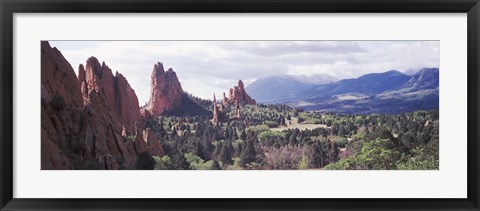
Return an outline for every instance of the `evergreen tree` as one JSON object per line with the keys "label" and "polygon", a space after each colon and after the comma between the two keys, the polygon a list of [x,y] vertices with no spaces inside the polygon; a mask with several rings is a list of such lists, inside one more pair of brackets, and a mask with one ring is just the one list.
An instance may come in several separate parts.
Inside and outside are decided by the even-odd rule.
{"label": "evergreen tree", "polygon": [[319,142],[317,142],[312,146],[311,151],[311,156],[312,160],[311,163],[312,163],[314,167],[319,167],[319,168],[323,167],[323,160],[321,148]]}
{"label": "evergreen tree", "polygon": [[220,153],[218,157],[218,160],[222,161],[224,165],[226,164],[231,165],[233,162],[231,156],[231,152],[228,146],[228,143],[224,143],[222,147]]}
{"label": "evergreen tree", "polygon": [[254,145],[254,141],[252,140],[247,140],[245,148],[242,153],[240,157],[240,162],[241,166],[245,166],[246,164],[251,162],[255,162],[256,158],[256,151]]}
{"label": "evergreen tree", "polygon": [[178,153],[173,156],[173,164],[175,169],[180,170],[188,170],[190,166],[191,165],[187,162],[185,157],[183,153]]}
{"label": "evergreen tree", "polygon": [[178,136],[177,132],[176,127],[173,127],[171,135],[172,139],[173,139]]}
{"label": "evergreen tree", "polygon": [[211,159],[211,154],[213,150],[213,146],[211,141],[208,139],[203,139],[202,142],[203,142],[203,146],[204,152],[205,160]]}
{"label": "evergreen tree", "polygon": [[224,133],[223,131],[223,136],[225,140],[229,140],[230,138],[230,133],[228,127],[226,127]]}
{"label": "evergreen tree", "polygon": [[243,145],[242,143],[238,143],[235,154],[236,157],[240,157],[242,153],[243,149]]}
{"label": "evergreen tree", "polygon": [[247,135],[245,129],[243,129],[240,136],[240,139],[245,141],[247,137]]}
{"label": "evergreen tree", "polygon": [[233,129],[232,140],[237,140],[238,138],[238,136],[236,128]]}
{"label": "evergreen tree", "polygon": [[211,166],[211,170],[221,170],[220,164],[216,161],[218,160],[214,160]]}
{"label": "evergreen tree", "polygon": [[[204,130],[202,136],[202,140],[205,140],[203,141],[208,140],[209,141],[210,140],[207,130]],[[201,130],[198,131],[197,129],[197,133],[199,133],[199,131],[203,131]]]}
{"label": "evergreen tree", "polygon": [[234,149],[232,142],[233,141],[228,140],[227,142],[226,140],[226,144],[228,149],[231,154],[233,154],[235,150]]}
{"label": "evergreen tree", "polygon": [[336,143],[334,142],[330,142],[330,149],[327,156],[328,156],[330,164],[331,163],[338,161],[338,157],[339,149]]}
{"label": "evergreen tree", "polygon": [[212,155],[212,159],[216,159],[214,160],[218,159],[219,156],[223,145],[222,142],[218,142],[215,147],[215,149]]}
{"label": "evergreen tree", "polygon": [[195,143],[194,154],[201,158],[201,159],[206,160],[207,160],[207,156],[206,158],[203,147],[199,140],[196,140]]}
{"label": "evergreen tree", "polygon": [[289,139],[289,144],[290,146],[294,146],[297,145],[297,140],[295,132],[294,134],[293,132]]}

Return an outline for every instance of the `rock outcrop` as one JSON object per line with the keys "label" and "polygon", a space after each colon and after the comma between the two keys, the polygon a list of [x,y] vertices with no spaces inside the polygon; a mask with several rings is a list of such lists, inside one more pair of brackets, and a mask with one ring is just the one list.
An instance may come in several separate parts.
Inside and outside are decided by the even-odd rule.
{"label": "rock outcrop", "polygon": [[240,105],[238,101],[236,101],[235,106],[235,112],[233,116],[230,116],[229,113],[230,105],[224,101],[221,102],[223,103],[217,104],[216,98],[214,93],[213,104],[213,123],[215,124],[219,122],[224,122],[232,120],[238,120],[242,119],[240,107]]}
{"label": "rock outcrop", "polygon": [[162,146],[161,146],[159,141],[154,133],[148,128],[143,131],[143,134],[144,140],[146,143],[148,152],[153,156],[163,156],[164,154],[164,152]]}
{"label": "rock outcrop", "polygon": [[57,96],[62,97],[65,104],[78,108],[83,107],[83,101],[78,89],[80,86],[80,84],[76,77],[70,64],[66,60],[58,49],[54,48],[51,48],[48,42],[41,42],[41,77],[42,91],[45,91],[46,96],[53,97]]}
{"label": "rock outcrop", "polygon": [[[236,120],[240,120],[241,118],[240,104],[246,105],[247,104],[251,105],[255,105],[256,101],[247,94],[244,87],[242,80],[238,80],[238,86],[235,86],[229,90],[229,98],[226,97],[225,93],[223,93],[223,97],[221,102],[222,103],[218,104],[214,93],[213,104],[213,117],[212,119],[215,124],[219,122],[224,122],[235,119]],[[231,105],[235,105],[235,112],[233,117],[228,115]]]}
{"label": "rock outcrop", "polygon": [[153,116],[157,116],[167,112],[173,111],[181,105],[184,94],[183,90],[175,72],[170,68],[166,71],[164,71],[163,63],[159,63],[155,64],[151,76],[151,96],[146,108]]}
{"label": "rock outcrop", "polygon": [[80,65],[78,75],[79,81],[83,84],[81,88],[84,99],[86,103],[90,101],[88,94],[92,89],[102,96],[108,108],[115,112],[115,113],[125,126],[127,134],[132,134],[135,130],[135,123],[140,123],[141,117],[138,99],[135,93],[124,76],[117,72],[113,75],[111,69],[103,62],[101,66],[99,62],[95,57],[90,57],[86,62],[86,68],[84,69],[83,65]]}
{"label": "rock outcrop", "polygon": [[42,154],[41,165],[41,169],[68,169],[73,166],[66,154],[61,148],[67,145],[69,138],[78,139],[78,134],[81,129],[79,125],[72,122],[81,120],[81,116],[83,105],[82,97],[78,89],[80,85],[70,65],[56,48],[51,48],[48,42],[41,42],[41,130],[41,150]]}
{"label": "rock outcrop", "polygon": [[243,84],[242,80],[239,80],[238,82],[238,86],[235,86],[229,90],[229,98],[227,99],[225,99],[226,97],[224,96],[224,101],[228,101],[228,103],[233,104],[237,102],[244,104],[255,105],[256,103],[256,101],[247,94]]}
{"label": "rock outcrop", "polygon": [[46,42],[41,42],[41,166],[41,170],[64,169],[134,169],[138,155],[146,151],[152,152],[156,155],[163,155],[162,147],[154,134],[145,130],[143,125],[144,121],[139,110],[137,97],[125,78],[119,73],[113,75],[110,69],[104,64],[100,65],[97,59],[93,58],[88,59],[86,66],[80,65],[78,79],[75,75],[74,70],[58,50],[52,47]]}
{"label": "rock outcrop", "polygon": [[213,121],[215,124],[219,122],[224,122],[229,120],[228,111],[227,111],[225,106],[222,102],[222,104],[217,104],[216,97],[214,93],[213,104]]}

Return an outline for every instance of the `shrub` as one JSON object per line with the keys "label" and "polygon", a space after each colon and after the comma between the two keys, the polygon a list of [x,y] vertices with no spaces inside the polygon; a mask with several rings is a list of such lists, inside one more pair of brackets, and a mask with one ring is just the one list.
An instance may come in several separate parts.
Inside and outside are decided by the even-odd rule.
{"label": "shrub", "polygon": [[299,164],[298,165],[298,169],[308,169],[309,167],[309,162],[307,156],[303,155],[302,154],[302,158]]}
{"label": "shrub", "polygon": [[345,137],[337,136],[333,136],[335,137],[331,137],[331,140],[335,142],[336,143],[338,147],[343,148],[347,147],[346,146],[349,142],[347,138]]}
{"label": "shrub", "polygon": [[258,135],[258,140],[263,141],[273,139],[278,139],[286,136],[284,132],[280,132],[267,130],[262,132]]}
{"label": "shrub", "polygon": [[278,127],[278,123],[273,121],[264,121],[264,123],[263,124],[268,126],[269,128],[273,128]]}
{"label": "shrub", "polygon": [[297,119],[298,123],[301,123],[305,121],[305,119],[301,117],[298,117],[298,121]]}
{"label": "shrub", "polygon": [[255,162],[257,153],[254,147],[254,143],[252,140],[248,140],[246,143],[245,149],[243,150],[241,155],[240,158],[240,165],[243,166],[251,162]]}
{"label": "shrub", "polygon": [[187,163],[189,163],[190,167],[192,170],[196,170],[203,169],[204,160],[197,156],[192,153],[188,153],[184,154]]}
{"label": "shrub", "polygon": [[351,157],[344,158],[336,163],[326,166],[326,169],[335,169],[344,170],[348,169],[359,170],[386,170],[397,169],[396,161],[400,160],[400,153],[394,149],[392,149],[389,145],[390,140],[377,138],[376,140],[369,141],[365,143],[359,153]]}
{"label": "shrub", "polygon": [[157,170],[164,170],[173,169],[173,164],[169,156],[167,155],[166,155],[162,157],[156,156],[153,157],[155,161],[154,169]]}
{"label": "shrub", "polygon": [[131,135],[129,136],[125,136],[127,137],[122,136],[122,142],[125,143],[129,141],[134,142],[136,137],[137,136]]}
{"label": "shrub", "polygon": [[316,118],[310,118],[312,119],[308,119],[304,121],[304,124],[321,124],[321,120]]}

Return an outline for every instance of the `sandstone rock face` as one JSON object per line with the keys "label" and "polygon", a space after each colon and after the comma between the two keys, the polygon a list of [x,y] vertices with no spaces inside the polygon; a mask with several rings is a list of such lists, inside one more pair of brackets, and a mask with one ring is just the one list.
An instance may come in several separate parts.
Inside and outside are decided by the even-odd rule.
{"label": "sandstone rock face", "polygon": [[[72,165],[65,152],[60,149],[67,144],[67,138],[79,139],[77,135],[80,130],[79,126],[73,123],[74,120],[79,120],[82,111],[83,103],[82,98],[78,89],[80,85],[77,80],[72,68],[59,51],[55,48],[51,48],[48,42],[41,42],[41,103],[42,107],[41,114],[41,150],[42,154],[41,169],[70,169]],[[64,109],[68,106],[68,110]],[[60,112],[55,112],[57,110]]]}
{"label": "sandstone rock face", "polygon": [[112,155],[108,154],[107,155],[101,156],[100,155],[97,159],[97,163],[98,161],[99,166],[103,166],[105,170],[115,170],[119,168],[118,164],[117,164],[116,160]]}
{"label": "sandstone rock face", "polygon": [[163,156],[164,154],[163,149],[161,146],[159,141],[154,133],[148,128],[143,131],[143,133],[144,141],[146,142],[148,151],[152,156]]}
{"label": "sandstone rock face", "polygon": [[144,109],[141,109],[142,121],[143,121],[142,123],[143,125],[154,124],[152,123],[156,120],[155,119],[148,110]]}
{"label": "sandstone rock face", "polygon": [[84,64],[80,64],[78,70],[79,68],[78,75],[78,79],[80,83],[85,82],[87,81],[85,80],[86,74],[85,69],[83,65]]}
{"label": "sandstone rock face", "polygon": [[[139,154],[149,150],[148,138],[152,147],[157,154],[163,153],[161,146],[154,134],[148,134],[147,142],[143,136],[142,118],[139,110],[137,97],[124,77],[118,73],[114,76],[106,64],[100,65],[95,58],[90,58],[87,62],[86,68],[80,65],[78,79],[75,75],[73,69],[57,49],[51,48],[48,42],[41,42],[41,70],[42,74],[41,83],[41,170],[60,169],[134,169]],[[126,131],[128,126],[130,131]]]}
{"label": "sandstone rock face", "polygon": [[128,134],[133,134],[135,122],[140,122],[141,117],[138,100],[134,90],[131,87],[123,75],[117,72],[113,75],[111,69],[103,62],[101,66],[99,62],[95,57],[90,57],[87,61],[85,71],[82,64],[80,65],[78,74],[80,83],[86,83],[86,88],[82,85],[81,89],[84,96],[85,102],[89,101],[88,96],[85,92],[93,90],[101,95],[108,107],[116,113],[126,128]]}
{"label": "sandstone rock face", "polygon": [[51,48],[48,42],[41,42],[41,83],[45,89],[47,96],[53,97],[57,96],[62,97],[65,104],[73,106],[79,108],[83,106],[83,101],[78,89],[80,85],[70,64],[66,60],[63,56],[60,51],[55,48]]}
{"label": "sandstone rock face", "polygon": [[226,105],[227,103],[228,105],[229,100],[226,96],[225,92],[223,92],[223,95],[222,104]]}
{"label": "sandstone rock face", "polygon": [[[88,94],[89,101],[86,104],[84,108],[84,121],[80,123],[83,130],[79,132],[80,139],[78,141],[78,147],[77,151],[87,160],[96,159],[97,161],[105,161],[105,163],[98,163],[100,169],[110,169],[106,167],[118,166],[122,166],[125,168],[133,168],[135,163],[138,152],[132,149],[128,145],[137,140],[125,140],[125,138],[121,136],[122,130],[122,120],[118,118],[117,114],[109,108],[101,94],[91,89]],[[106,159],[113,157],[117,164],[114,164],[112,159]]]}
{"label": "sandstone rock face", "polygon": [[228,102],[231,104],[233,104],[237,102],[237,101],[240,103],[254,105],[256,104],[256,101],[249,96],[246,92],[242,80],[239,80],[238,82],[238,86],[235,86],[229,90],[229,97]]}
{"label": "sandstone rock face", "polygon": [[154,65],[153,71],[151,77],[151,96],[146,108],[153,116],[157,116],[162,114],[166,112],[175,110],[181,104],[182,96],[184,93],[180,83],[175,72],[170,68],[165,73],[162,63],[158,63]]}

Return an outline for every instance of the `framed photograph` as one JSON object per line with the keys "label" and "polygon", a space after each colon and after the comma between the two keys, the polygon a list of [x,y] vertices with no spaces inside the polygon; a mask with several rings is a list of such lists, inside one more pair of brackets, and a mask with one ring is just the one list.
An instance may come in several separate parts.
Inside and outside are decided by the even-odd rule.
{"label": "framed photograph", "polygon": [[106,210],[128,209],[135,210],[357,210],[361,209],[404,210],[479,210],[478,120],[479,60],[479,0],[389,1],[240,1],[107,1],[1,1],[1,121],[1,210],[44,210],[61,209]]}

